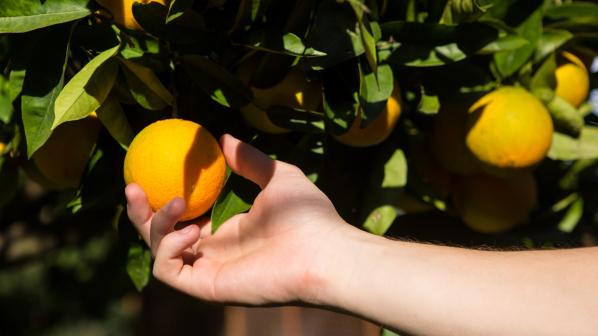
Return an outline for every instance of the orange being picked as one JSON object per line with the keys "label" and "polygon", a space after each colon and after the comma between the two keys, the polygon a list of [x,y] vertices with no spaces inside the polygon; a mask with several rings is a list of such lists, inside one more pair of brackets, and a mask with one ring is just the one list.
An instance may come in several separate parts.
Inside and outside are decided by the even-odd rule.
{"label": "orange being picked", "polygon": [[568,102],[575,107],[579,107],[587,98],[589,91],[589,77],[588,70],[580,59],[574,55],[568,52],[563,52],[561,55],[565,62],[565,63],[557,67],[555,75],[556,75],[557,83],[555,94]]}
{"label": "orange being picked", "polygon": [[495,90],[485,95],[470,107],[467,117],[465,142],[468,149],[483,166],[487,172],[499,175],[533,167],[544,159],[551,145],[553,132],[553,123],[550,115],[540,100],[523,88],[506,86]]}
{"label": "orange being picked", "polygon": [[61,124],[54,130],[44,145],[43,145],[33,154],[32,159],[26,170],[32,178],[45,187],[58,190],[71,188],[75,188],[79,186],[91,154],[95,146],[101,128],[101,124],[94,112],[91,115],[81,120],[71,121]]}
{"label": "orange being picked", "polygon": [[119,25],[124,27],[128,29],[138,30],[142,31],[143,30],[139,24],[138,24],[133,15],[133,4],[136,3],[146,4],[151,2],[155,2],[168,7],[169,0],[96,0],[99,4],[109,10],[113,17],[113,20]]}
{"label": "orange being picked", "polygon": [[196,123],[180,119],[168,119],[155,122],[146,127],[138,133],[130,145],[124,161],[124,176],[126,184],[137,183],[146,193],[150,205],[155,212],[164,206],[174,197],[182,197],[185,201],[187,209],[181,218],[182,221],[193,219],[205,213],[215,202],[225,182],[226,166],[225,159],[218,142],[207,129]]}
{"label": "orange being picked", "polygon": [[344,134],[332,136],[339,142],[352,147],[367,147],[376,145],[386,140],[394,129],[398,122],[402,109],[401,95],[399,87],[395,82],[393,90],[386,103],[385,109],[366,127],[362,127],[361,111],[359,111],[350,128]]}
{"label": "orange being picked", "polygon": [[455,207],[463,222],[476,231],[484,233],[500,233],[508,230],[525,221],[537,202],[537,186],[534,176],[528,172],[504,178],[483,174],[464,176],[457,184],[452,195]]}
{"label": "orange being picked", "polygon": [[[322,95],[321,83],[309,79],[304,72],[296,68],[292,68],[281,81],[273,86],[265,88],[251,87],[253,95],[253,102],[241,108],[241,112],[245,120],[253,127],[263,132],[271,134],[280,134],[289,132],[288,129],[275,125],[269,118],[267,114],[264,110],[276,105],[299,109],[310,110],[315,110],[319,107]],[[242,64],[237,72],[240,79],[247,84],[248,84],[257,62],[251,60]]]}

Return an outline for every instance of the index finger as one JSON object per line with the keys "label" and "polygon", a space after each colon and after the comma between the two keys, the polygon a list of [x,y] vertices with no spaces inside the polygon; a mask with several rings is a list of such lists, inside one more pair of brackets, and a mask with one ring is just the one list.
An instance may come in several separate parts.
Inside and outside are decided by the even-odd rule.
{"label": "index finger", "polygon": [[125,193],[127,200],[127,213],[130,220],[148,245],[150,244],[150,223],[154,214],[148,202],[146,194],[140,186],[134,183],[128,184],[125,189]]}

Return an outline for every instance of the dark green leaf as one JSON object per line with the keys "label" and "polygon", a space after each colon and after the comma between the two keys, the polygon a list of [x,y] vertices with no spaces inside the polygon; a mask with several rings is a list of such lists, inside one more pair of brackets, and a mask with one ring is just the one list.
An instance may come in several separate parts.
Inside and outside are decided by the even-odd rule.
{"label": "dark green leaf", "polygon": [[148,284],[151,271],[151,252],[145,247],[138,243],[132,243],[129,248],[126,266],[127,273],[138,291],[140,291]]}
{"label": "dark green leaf", "polygon": [[226,69],[205,57],[194,55],[185,55],[180,57],[181,64],[193,81],[215,101],[223,106],[239,108],[245,106],[251,101],[252,93],[240,80]]}
{"label": "dark green leaf", "polygon": [[[542,34],[542,9],[540,8],[532,12],[533,13],[515,28],[518,33],[529,42],[527,45],[513,51],[505,51],[494,54],[494,64],[499,74],[503,77],[508,77],[516,73],[530,58],[536,49],[539,40]],[[513,6],[511,10],[518,10]]]}
{"label": "dark green leaf", "polygon": [[182,16],[185,11],[193,6],[194,2],[194,0],[172,0],[169,6],[168,15],[167,13],[166,23],[168,23]]}
{"label": "dark green leaf", "polygon": [[537,96],[545,103],[551,102],[554,98],[554,90],[556,87],[556,78],[555,74],[556,68],[556,58],[552,54],[541,65],[533,76],[530,83],[530,88],[533,93]]}
{"label": "dark green leaf", "polygon": [[588,2],[576,1],[574,2],[566,3],[561,5],[549,7],[544,14],[546,19],[550,22],[549,26],[553,27],[568,28],[574,28],[586,26],[598,26],[598,4]]}
{"label": "dark green leaf", "polygon": [[51,27],[46,30],[37,47],[33,52],[23,84],[21,103],[22,118],[27,147],[27,153],[29,158],[44,144],[51,134],[51,128],[54,122],[54,112],[55,102],[63,87],[64,77],[69,49],[69,43],[73,25],[64,24]]}
{"label": "dark green leaf", "polygon": [[361,126],[365,127],[379,116],[383,112],[386,107],[387,100],[390,96],[394,87],[394,79],[392,69],[388,64],[377,66],[377,76],[372,72],[363,73],[365,72],[360,70],[360,102],[363,113]]}
{"label": "dark green leaf", "polygon": [[277,33],[276,40],[268,36],[263,32],[251,36],[248,41],[243,43],[244,46],[252,49],[266,51],[268,52],[292,56],[309,57],[318,57],[325,56],[326,54],[310,47],[306,47],[301,39],[296,35],[292,33],[283,34],[281,39]]}
{"label": "dark green leaf", "polygon": [[505,35],[490,43],[485,46],[476,53],[481,54],[490,54],[499,52],[504,51],[510,51],[515,50],[529,44],[528,40],[520,36],[516,35]]}
{"label": "dark green leaf", "polygon": [[323,108],[329,129],[334,134],[342,134],[350,127],[360,110],[359,95],[359,77],[356,70],[357,66],[352,64],[344,64],[324,72],[323,81]]}
{"label": "dark green leaf", "polygon": [[87,16],[91,13],[87,6],[87,0],[47,0],[43,1],[35,0],[4,0],[0,6],[0,33],[21,33],[49,26],[76,20]]}
{"label": "dark green leaf", "polygon": [[320,112],[295,109],[289,107],[276,105],[271,107],[266,110],[269,119],[276,125],[283,128],[304,132],[313,133],[324,133],[324,125],[323,114]]}
{"label": "dark green leaf", "polygon": [[439,23],[446,24],[456,24],[462,22],[472,21],[480,17],[485,13],[487,8],[490,7],[489,5],[483,6],[480,4],[478,0],[447,0],[442,16]]}
{"label": "dark green leaf", "polygon": [[170,92],[163,85],[152,70],[136,63],[130,60],[119,58],[119,62],[124,66],[122,67],[130,92],[137,102],[143,107],[150,110],[159,110],[174,103],[174,98]]}
{"label": "dark green leaf", "polygon": [[554,133],[551,147],[548,153],[548,157],[554,160],[574,160],[598,158],[598,127],[589,126],[585,126],[581,131],[579,138],[574,138],[564,134],[556,132]]}
{"label": "dark green leaf", "polygon": [[129,123],[123,110],[118,100],[113,95],[109,95],[97,110],[98,117],[104,126],[116,141],[126,150],[128,147],[134,136]]}
{"label": "dark green leaf", "polygon": [[102,103],[109,93],[116,79],[118,72],[118,65],[116,61],[111,59],[117,52],[120,46],[116,46],[99,54],[83,67],[64,87],[56,99],[54,110],[54,120],[52,125],[52,129],[65,122],[84,118],[96,110]]}
{"label": "dark green leaf", "polygon": [[227,173],[228,177],[225,185],[214,205],[211,215],[212,227],[212,233],[216,233],[218,229],[222,224],[235,215],[245,212],[250,209],[255,198],[259,192],[259,188],[251,182],[233,173],[227,167]]}
{"label": "dark green leaf", "polygon": [[195,15],[183,24],[178,24],[179,21],[182,21],[183,17],[178,20],[174,20],[166,25],[168,14],[168,8],[157,2],[142,3],[135,1],[133,4],[133,14],[135,19],[146,32],[163,40],[183,44],[192,44],[209,43],[211,36],[204,30],[203,23],[200,16]]}

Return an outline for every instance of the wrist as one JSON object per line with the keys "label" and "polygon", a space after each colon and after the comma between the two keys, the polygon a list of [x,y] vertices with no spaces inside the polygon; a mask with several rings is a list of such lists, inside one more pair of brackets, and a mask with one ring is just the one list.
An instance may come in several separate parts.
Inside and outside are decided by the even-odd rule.
{"label": "wrist", "polygon": [[344,309],[343,298],[350,296],[359,278],[364,274],[363,267],[371,263],[371,259],[377,249],[384,245],[388,240],[382,237],[373,235],[343,222],[335,232],[323,238],[322,248],[317,255],[308,275],[306,290],[300,300],[313,305],[334,307]]}

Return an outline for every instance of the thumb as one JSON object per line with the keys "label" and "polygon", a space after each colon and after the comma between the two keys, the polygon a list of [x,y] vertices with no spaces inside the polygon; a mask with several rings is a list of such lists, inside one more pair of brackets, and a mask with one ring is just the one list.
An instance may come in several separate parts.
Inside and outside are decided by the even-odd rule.
{"label": "thumb", "polygon": [[246,178],[255,183],[263,189],[268,184],[274,173],[276,162],[270,158],[264,153],[252,146],[237,139],[230,135],[225,134],[220,139],[223,152],[227,162],[231,169],[236,173]]}

